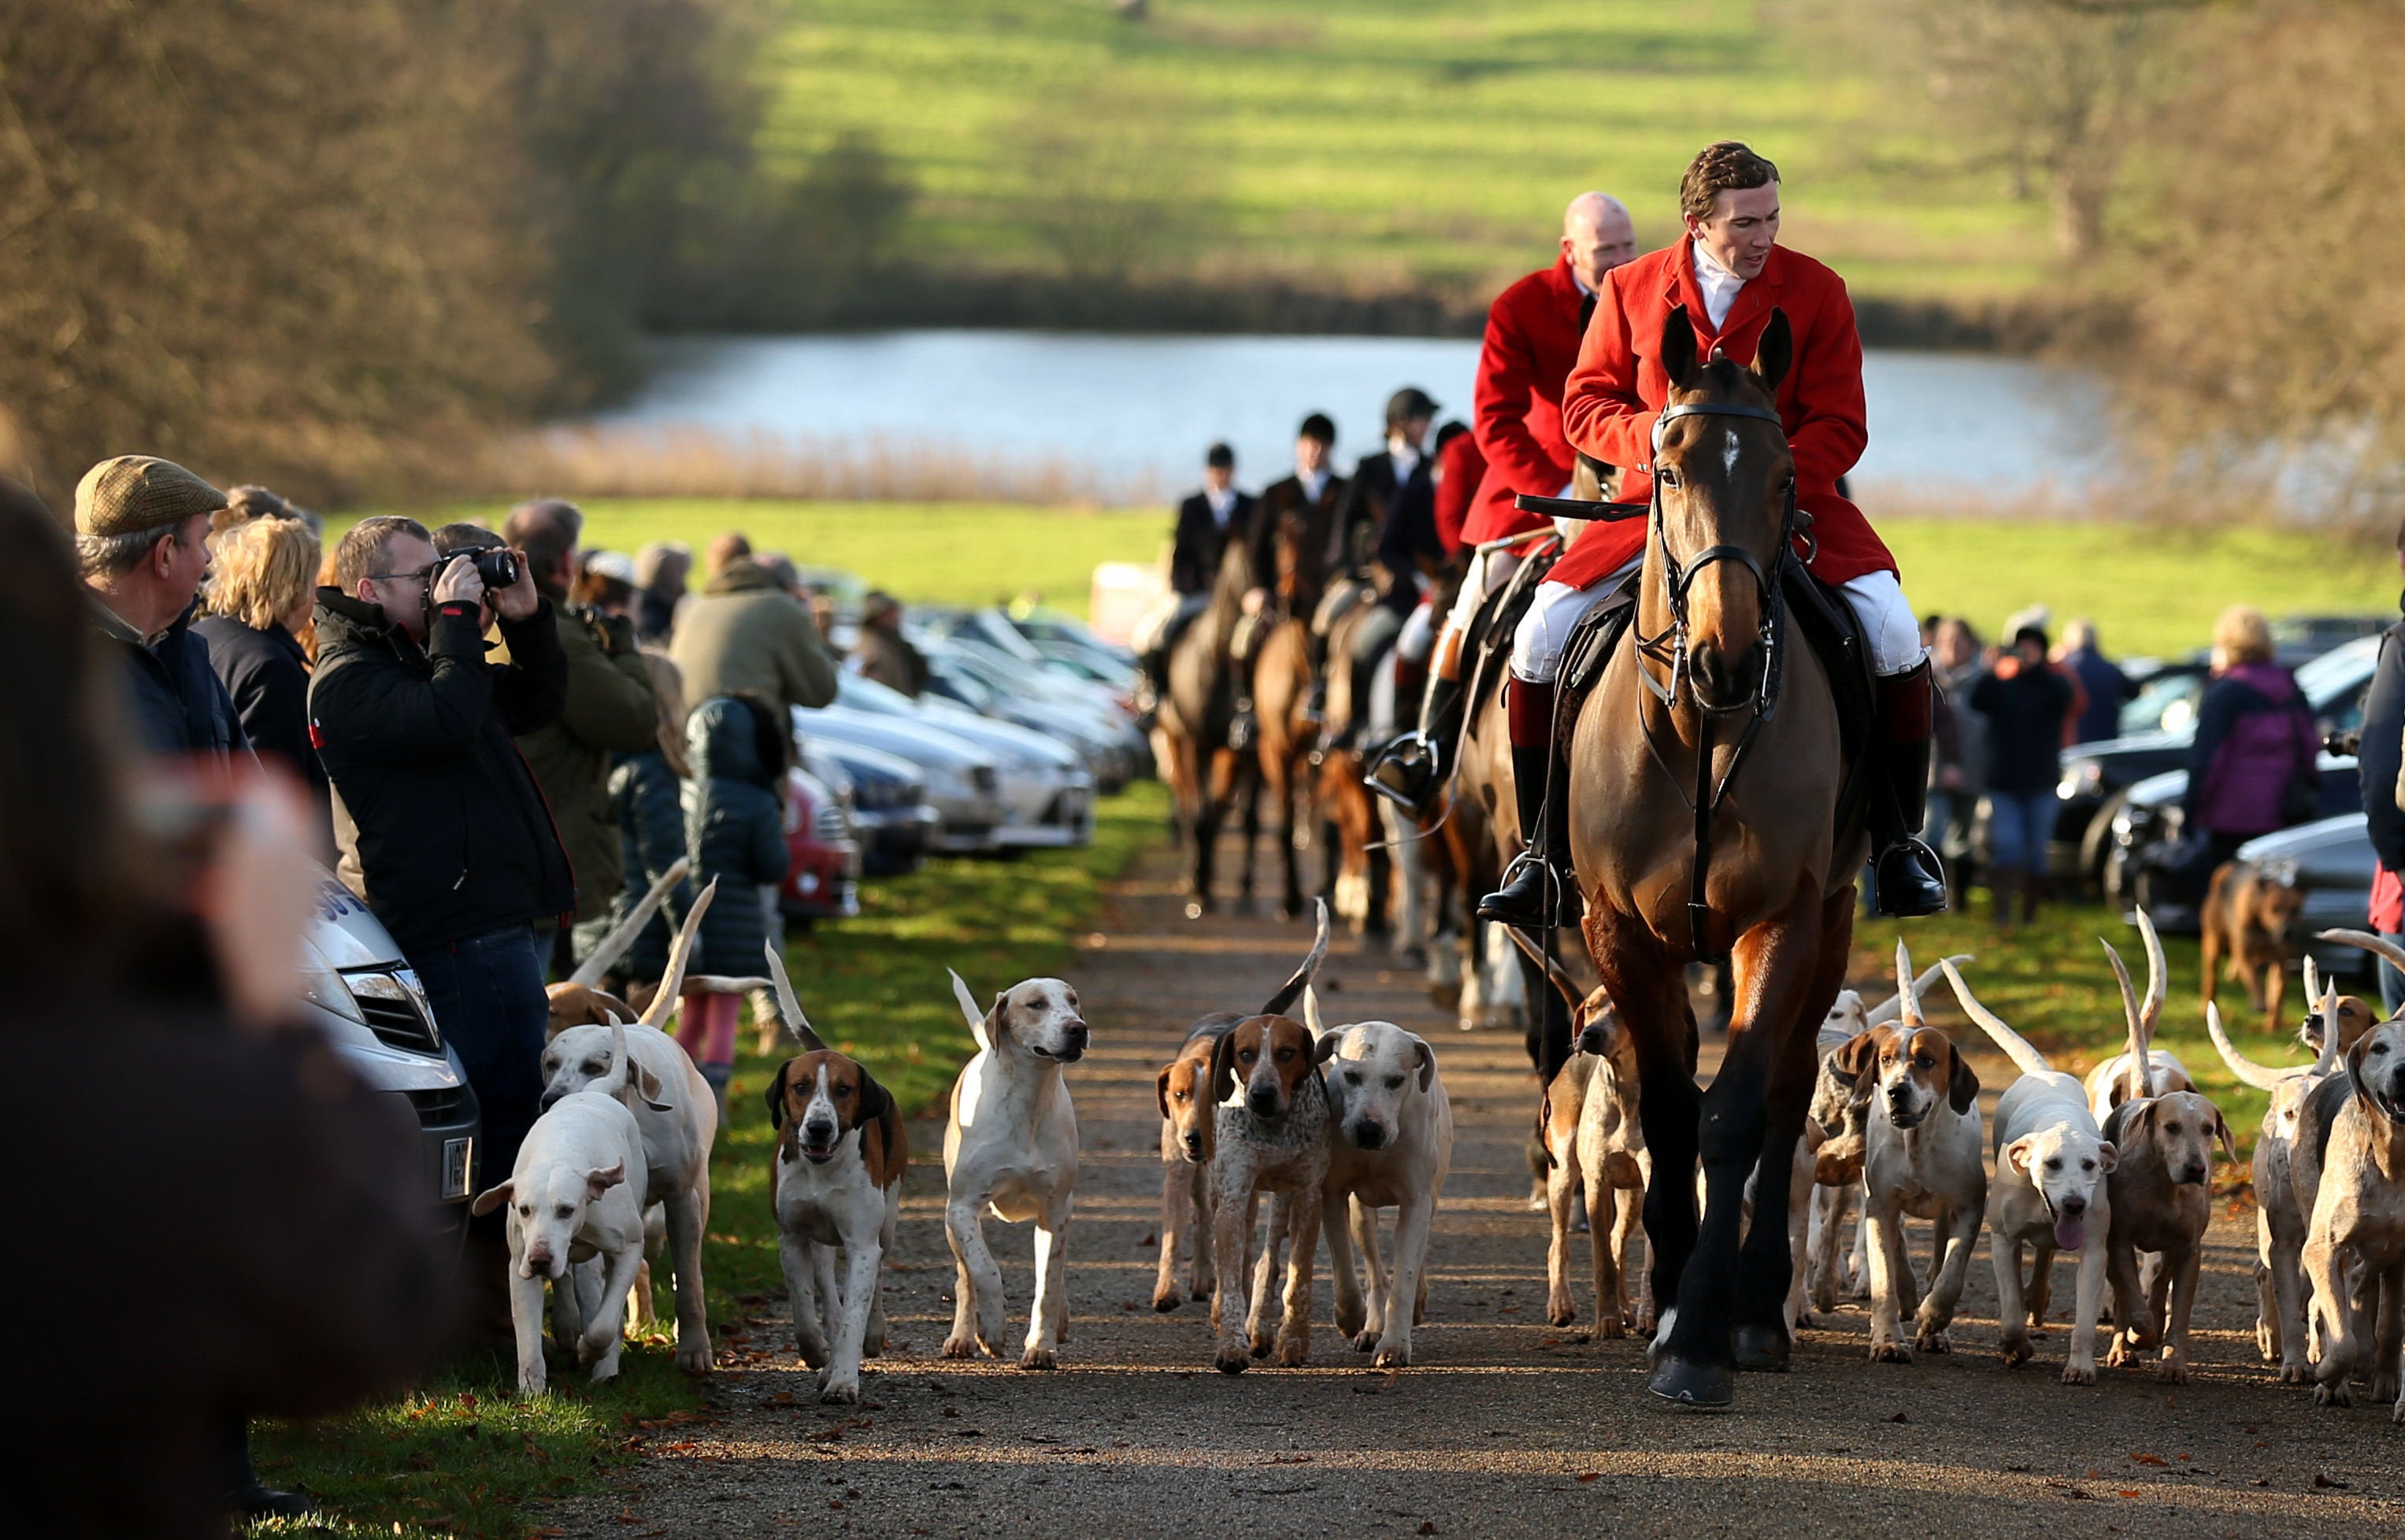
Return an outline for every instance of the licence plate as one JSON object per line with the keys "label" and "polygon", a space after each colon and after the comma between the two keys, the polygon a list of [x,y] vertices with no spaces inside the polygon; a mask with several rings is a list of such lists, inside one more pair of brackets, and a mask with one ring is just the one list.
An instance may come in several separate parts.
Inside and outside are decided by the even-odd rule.
{"label": "licence plate", "polygon": [[446,1201],[467,1197],[471,1191],[473,1141],[473,1136],[446,1140],[443,1144],[442,1197]]}

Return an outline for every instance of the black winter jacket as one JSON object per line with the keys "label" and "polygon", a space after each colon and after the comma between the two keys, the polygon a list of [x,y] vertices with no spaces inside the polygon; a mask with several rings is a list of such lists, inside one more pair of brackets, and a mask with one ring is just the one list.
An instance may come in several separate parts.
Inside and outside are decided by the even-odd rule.
{"label": "black winter jacket", "polygon": [[153,641],[144,642],[95,598],[93,619],[105,651],[120,659],[126,681],[126,700],[147,752],[168,755],[197,754],[222,759],[248,755],[252,749],[236,706],[211,665],[208,642],[193,631],[193,610],[190,609]]}
{"label": "black winter jacket", "polygon": [[[680,780],[659,749],[617,756],[608,782],[611,806],[622,836],[625,881],[607,916],[612,928],[625,920],[664,872],[687,851]],[[654,980],[664,975],[672,936],[689,910],[694,889],[690,877],[673,886],[661,908],[634,941],[617,971],[623,978]]]}
{"label": "black winter jacket", "polygon": [[333,786],[341,875],[408,952],[573,912],[573,877],[544,800],[512,738],[557,719],[565,702],[566,666],[548,600],[525,621],[499,623],[513,663],[488,665],[473,608],[455,606],[434,615],[425,651],[385,619],[381,608],[321,587],[316,614],[320,659],[309,691],[312,735]]}
{"label": "black winter jacket", "polygon": [[720,884],[700,929],[693,970],[738,977],[766,967],[767,916],[757,889],[762,885],[782,883],[789,865],[780,784],[783,766],[769,764],[761,745],[767,715],[747,699],[721,696],[702,702],[688,720],[687,744],[693,777],[683,790],[686,834],[696,893],[714,877]]}
{"label": "black winter jacket", "polygon": [[212,666],[234,704],[249,742],[264,762],[279,764],[300,778],[308,789],[319,824],[320,843],[331,848],[330,781],[308,735],[309,668],[301,644],[279,623],[260,631],[232,616],[211,615],[194,622],[192,634],[205,639]]}
{"label": "black winter jacket", "polygon": [[2368,834],[2382,865],[2392,872],[2405,873],[2405,816],[2398,805],[2398,777],[2405,761],[2405,623],[2391,627],[2383,637],[2374,673],[2363,705],[2358,767]]}

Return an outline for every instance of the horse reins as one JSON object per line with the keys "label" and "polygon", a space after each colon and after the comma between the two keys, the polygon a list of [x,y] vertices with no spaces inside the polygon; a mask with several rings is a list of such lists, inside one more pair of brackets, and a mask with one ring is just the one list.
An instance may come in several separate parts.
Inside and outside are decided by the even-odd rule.
{"label": "horse reins", "polygon": [[[1652,431],[1653,483],[1646,503],[1627,503],[1521,497],[1516,503],[1525,510],[1558,516],[1616,522],[1643,515],[1649,521],[1649,538],[1661,547],[1671,620],[1664,630],[1651,637],[1630,628],[1638,678],[1656,700],[1675,714],[1683,686],[1698,712],[1697,759],[1693,795],[1669,765],[1639,706],[1639,731],[1653,759],[1693,812],[1695,847],[1688,909],[1692,954],[1696,961],[1718,963],[1725,959],[1705,941],[1709,910],[1707,895],[1713,819],[1765,720],[1776,707],[1782,678],[1783,577],[1799,538],[1812,550],[1807,519],[1798,509],[1792,479],[1787,489],[1777,545],[1767,566],[1747,547],[1727,543],[1711,545],[1682,562],[1669,548],[1664,518],[1659,455],[1666,425],[1681,418],[1714,416],[1769,421],[1786,434],[1782,418],[1773,409],[1735,403],[1698,402],[1670,405],[1660,412]],[[1763,595],[1763,675],[1751,700],[1730,707],[1710,707],[1695,692],[1688,644],[1688,595],[1702,570],[1719,562],[1737,562],[1753,577]],[[1750,714],[1716,789],[1710,780],[1714,718],[1741,709]],[[1667,665],[1667,681],[1659,680],[1644,666],[1648,659]]]}

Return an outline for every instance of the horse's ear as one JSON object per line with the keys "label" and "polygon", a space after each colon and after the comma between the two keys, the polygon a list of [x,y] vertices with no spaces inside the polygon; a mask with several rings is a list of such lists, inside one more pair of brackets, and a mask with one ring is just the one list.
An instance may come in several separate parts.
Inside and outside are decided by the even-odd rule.
{"label": "horse's ear", "polygon": [[1791,325],[1782,309],[1774,308],[1757,346],[1752,371],[1773,396],[1792,367],[1793,354],[1793,342]]}
{"label": "horse's ear", "polygon": [[1659,346],[1659,355],[1664,371],[1674,390],[1695,388],[1698,365],[1696,335],[1684,305],[1673,307],[1665,321]]}

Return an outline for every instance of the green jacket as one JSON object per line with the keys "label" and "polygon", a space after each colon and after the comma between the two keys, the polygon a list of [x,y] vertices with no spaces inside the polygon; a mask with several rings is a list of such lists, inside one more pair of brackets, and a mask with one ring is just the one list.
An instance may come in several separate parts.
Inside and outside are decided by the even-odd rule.
{"label": "green jacket", "polygon": [[607,788],[612,752],[636,752],[655,746],[659,712],[649,675],[627,630],[622,646],[609,641],[599,623],[571,610],[555,595],[554,610],[560,645],[568,662],[565,707],[556,722],[514,740],[548,802],[574,875],[577,917],[582,920],[607,914],[624,881],[623,841]]}
{"label": "green jacket", "polygon": [[685,699],[695,704],[720,695],[748,694],[782,708],[821,707],[834,700],[837,684],[836,667],[808,610],[778,586],[773,577],[747,557],[732,562],[683,608],[678,617],[669,654],[682,672]]}

